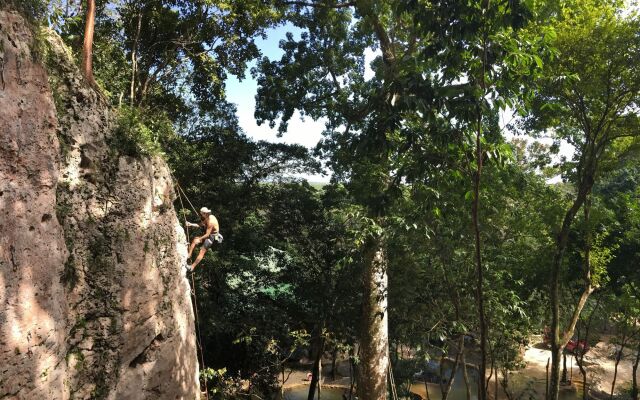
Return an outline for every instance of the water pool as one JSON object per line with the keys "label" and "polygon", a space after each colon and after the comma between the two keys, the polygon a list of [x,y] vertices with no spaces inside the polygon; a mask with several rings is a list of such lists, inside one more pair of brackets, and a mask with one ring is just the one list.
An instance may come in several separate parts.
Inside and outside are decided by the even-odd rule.
{"label": "water pool", "polygon": [[[309,389],[309,385],[302,385],[286,389],[284,393],[284,400],[307,400],[308,393]],[[349,389],[343,388],[339,388],[323,387],[321,390],[320,400],[343,400],[342,393],[347,393]],[[316,397],[313,399],[318,399],[316,391]]]}

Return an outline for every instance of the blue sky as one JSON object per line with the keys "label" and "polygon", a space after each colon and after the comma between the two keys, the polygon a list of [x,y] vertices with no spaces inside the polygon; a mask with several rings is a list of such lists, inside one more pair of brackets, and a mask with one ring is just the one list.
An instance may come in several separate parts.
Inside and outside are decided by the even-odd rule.
{"label": "blue sky", "polygon": [[[308,117],[303,120],[297,111],[288,124],[288,131],[281,137],[277,137],[277,129],[270,129],[268,124],[257,125],[254,117],[255,105],[255,97],[257,90],[257,82],[250,76],[250,69],[256,65],[255,61],[248,65],[246,76],[241,82],[235,76],[229,76],[226,82],[226,92],[228,101],[236,104],[238,117],[240,126],[247,135],[255,140],[262,140],[302,145],[308,148],[313,148],[322,137],[324,126],[324,120],[315,121]],[[285,39],[287,32],[292,32],[297,39],[302,31],[298,28],[290,24],[266,30],[267,38],[255,40],[263,55],[271,59],[278,59],[282,56],[283,52],[279,47],[280,40]],[[372,71],[367,64],[374,59],[378,53],[371,51],[365,51],[365,78],[368,79],[374,75]],[[311,182],[328,182],[331,176],[311,175],[301,175]]]}
{"label": "blue sky", "polygon": [[[256,65],[255,61],[250,63],[244,80],[240,81],[235,77],[231,76],[227,79],[226,84],[227,99],[236,105],[240,125],[247,135],[256,140],[267,140],[273,142],[298,143],[309,148],[314,147],[321,138],[324,125],[322,121],[314,121],[307,117],[303,122],[297,113],[290,122],[288,132],[278,139],[276,129],[270,129],[266,123],[259,127],[256,123],[254,118],[255,102],[255,97],[257,89],[257,84],[250,74],[250,69]],[[258,39],[256,42],[263,55],[272,59],[279,59],[283,53],[279,46],[279,41],[285,38],[287,32],[291,32],[298,36],[301,30],[289,24],[267,30],[267,39]]]}

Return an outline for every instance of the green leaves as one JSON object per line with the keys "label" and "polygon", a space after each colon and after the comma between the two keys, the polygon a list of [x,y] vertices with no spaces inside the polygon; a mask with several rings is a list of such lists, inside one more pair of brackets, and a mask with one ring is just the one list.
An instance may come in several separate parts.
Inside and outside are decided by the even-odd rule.
{"label": "green leaves", "polygon": [[543,63],[542,59],[538,56],[534,54],[532,56],[536,64],[539,69],[542,69],[543,65]]}
{"label": "green leaves", "polygon": [[[559,55],[544,65],[544,74],[537,77],[542,88],[537,95],[529,126],[537,129],[554,128],[552,133],[572,143],[599,142],[599,146],[609,140],[602,128],[612,122],[612,115],[627,115],[627,107],[640,97],[639,73],[635,67],[635,60],[640,57],[639,40],[636,34],[640,21],[632,16],[625,17],[616,3],[568,2],[554,24],[554,34],[547,33],[545,40],[549,40],[557,48]],[[581,146],[577,146],[576,159],[591,151]],[[628,49],[628,51],[619,51],[613,49]],[[615,97],[620,102],[612,102]]]}
{"label": "green leaves", "polygon": [[466,192],[464,197],[467,202],[472,202],[475,198],[474,192],[471,190],[470,190]]}
{"label": "green leaves", "polygon": [[161,151],[160,140],[161,136],[164,140],[168,140],[175,134],[169,120],[160,115],[154,114],[148,114],[135,109],[124,107],[118,110],[118,117],[117,126],[112,137],[108,139],[111,149],[116,151],[120,154],[132,157],[151,156],[159,155]]}

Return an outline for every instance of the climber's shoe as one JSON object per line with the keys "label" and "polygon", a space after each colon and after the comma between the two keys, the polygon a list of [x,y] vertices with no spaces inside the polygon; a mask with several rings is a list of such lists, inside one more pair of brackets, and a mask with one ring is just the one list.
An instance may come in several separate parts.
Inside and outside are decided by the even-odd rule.
{"label": "climber's shoe", "polygon": [[190,272],[192,272],[191,265],[190,267],[189,263],[185,263],[184,265],[185,275],[186,275]]}

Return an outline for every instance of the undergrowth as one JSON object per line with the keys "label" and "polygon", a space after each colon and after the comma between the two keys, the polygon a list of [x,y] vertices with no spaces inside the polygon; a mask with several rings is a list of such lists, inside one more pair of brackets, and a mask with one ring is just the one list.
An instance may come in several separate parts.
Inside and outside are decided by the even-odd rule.
{"label": "undergrowth", "polygon": [[165,135],[171,135],[173,132],[173,128],[167,116],[147,113],[143,110],[122,106],[118,111],[118,116],[117,125],[113,135],[108,140],[108,144],[110,148],[117,150],[119,154],[136,158],[143,157],[151,157],[161,154],[161,149],[160,138]]}

